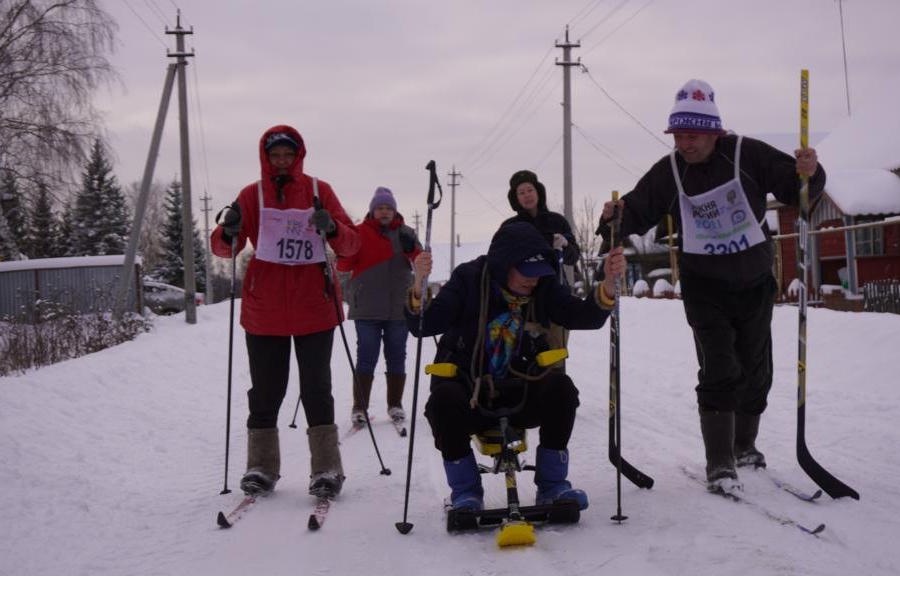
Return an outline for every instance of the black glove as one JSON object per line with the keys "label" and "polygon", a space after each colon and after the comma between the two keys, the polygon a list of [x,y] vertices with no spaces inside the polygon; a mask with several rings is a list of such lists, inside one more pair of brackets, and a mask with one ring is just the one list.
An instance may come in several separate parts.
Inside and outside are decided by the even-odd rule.
{"label": "black glove", "polygon": [[224,208],[217,216],[217,220],[223,231],[222,238],[227,243],[231,243],[232,239],[239,235],[242,221],[241,210],[237,200],[229,206]]}
{"label": "black glove", "polygon": [[336,225],[329,212],[325,208],[320,208],[314,212],[311,218],[311,222],[320,233],[331,234],[336,231]]}
{"label": "black glove", "polygon": [[416,236],[414,230],[410,227],[406,225],[402,225],[399,229],[398,236],[402,251],[407,254],[413,252],[416,247]]}

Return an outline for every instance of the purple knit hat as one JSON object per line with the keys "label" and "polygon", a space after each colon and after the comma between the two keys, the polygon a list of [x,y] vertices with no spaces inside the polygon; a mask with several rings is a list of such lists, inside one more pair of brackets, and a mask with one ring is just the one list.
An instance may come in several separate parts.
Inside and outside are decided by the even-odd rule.
{"label": "purple knit hat", "polygon": [[378,187],[375,192],[369,206],[369,213],[373,214],[376,207],[386,205],[393,209],[396,213],[397,207],[397,203],[390,189],[385,187]]}

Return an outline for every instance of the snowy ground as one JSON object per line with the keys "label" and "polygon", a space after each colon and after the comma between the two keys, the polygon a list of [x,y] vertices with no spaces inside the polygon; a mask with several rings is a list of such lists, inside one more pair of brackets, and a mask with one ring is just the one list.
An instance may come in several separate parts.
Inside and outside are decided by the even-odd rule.
{"label": "snowy ground", "polygon": [[[384,384],[379,380],[373,393],[374,428],[382,459],[394,474],[383,477],[368,434],[361,432],[343,443],[342,452],[348,479],[324,529],[315,533],[305,530],[312,499],[306,493],[309,461],[301,410],[299,429],[289,429],[298,390],[295,372],[281,416],[283,475],[276,492],[229,531],[216,528],[215,514],[239,501],[238,481],[245,458],[246,389],[249,381],[242,330],[236,325],[229,487],[237,492],[220,496],[224,481],[228,302],[199,308],[197,325],[185,325],[183,315],[156,318],[154,330],[129,343],[88,356],[0,380],[0,507],[0,575],[900,575],[900,489],[899,316],[809,310],[807,441],[815,460],[861,493],[861,501],[824,499],[810,505],[777,490],[763,476],[742,473],[748,497],[806,525],[827,524],[818,539],[707,493],[681,472],[682,465],[699,472],[704,462],[693,390],[696,370],[694,350],[679,301],[624,298],[622,306],[622,401],[624,457],[657,480],[652,490],[640,490],[623,480],[622,507],[629,519],[621,526],[609,520],[616,511],[615,471],[606,458],[609,330],[572,333],[568,370],[581,390],[581,404],[571,445],[571,480],[589,493],[591,504],[578,525],[540,527],[536,546],[499,551],[492,532],[448,535],[440,507],[448,489],[423,413],[425,377],[419,394],[408,520],[415,526],[405,537],[394,528],[402,520],[408,441],[398,437],[384,415]],[[759,441],[773,472],[805,489],[815,489],[795,460],[797,310],[786,306],[775,308],[775,382]],[[351,386],[345,351],[336,335],[333,365],[337,414],[343,429],[349,418]],[[485,476],[489,505],[503,503],[500,476]],[[519,479],[524,500],[533,499],[533,483],[525,473]],[[433,340],[423,343],[423,364],[433,355]],[[416,341],[410,338],[408,364],[413,369]],[[353,323],[344,328],[354,349]],[[413,408],[410,382],[404,405]]]}

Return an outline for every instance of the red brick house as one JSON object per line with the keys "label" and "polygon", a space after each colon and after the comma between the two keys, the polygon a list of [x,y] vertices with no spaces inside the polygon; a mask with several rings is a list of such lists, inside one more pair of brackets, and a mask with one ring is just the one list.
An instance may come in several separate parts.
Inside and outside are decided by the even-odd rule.
{"label": "red brick house", "polygon": [[[810,216],[809,280],[807,284],[811,297],[815,297],[822,285],[844,285],[852,293],[858,293],[859,287],[868,282],[887,279],[900,279],[900,219],[896,218],[900,213],[900,111],[895,107],[870,107],[845,120],[817,145],[817,152],[827,174],[826,188],[822,197],[812,202]],[[782,290],[787,290],[797,275],[796,252],[797,247],[796,228],[798,208],[777,205],[778,261],[776,268]],[[883,223],[887,218],[889,223],[867,228],[866,223]],[[849,229],[826,233],[827,229],[845,228]]]}

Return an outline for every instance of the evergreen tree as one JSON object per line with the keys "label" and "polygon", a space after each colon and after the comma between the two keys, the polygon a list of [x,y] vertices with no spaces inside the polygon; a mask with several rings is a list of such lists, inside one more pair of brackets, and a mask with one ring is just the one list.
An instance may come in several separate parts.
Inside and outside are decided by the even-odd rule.
{"label": "evergreen tree", "polygon": [[0,210],[0,261],[10,261],[19,260],[22,258],[17,245],[5,218]]}
{"label": "evergreen tree", "polygon": [[17,250],[16,254],[21,253],[28,254],[27,239],[27,208],[23,200],[23,196],[12,171],[5,169],[2,183],[0,187],[0,211],[5,218],[7,230],[5,235],[8,236],[7,244],[14,243]]}
{"label": "evergreen tree", "polygon": [[[182,193],[180,181],[175,180],[169,187],[166,193],[165,204],[165,220],[161,234],[162,250],[158,265],[151,273],[154,279],[180,287],[184,287],[183,239],[182,230],[183,223],[182,212]],[[196,222],[192,222],[192,238],[196,291],[205,293],[206,287],[206,278],[203,247]]]}
{"label": "evergreen tree", "polygon": [[59,222],[58,232],[57,253],[58,256],[77,256],[73,234],[74,210],[73,203],[69,201],[64,203]]}
{"label": "evergreen tree", "polygon": [[44,183],[40,183],[38,189],[38,195],[33,204],[33,208],[30,219],[29,245],[31,258],[50,258],[64,255],[60,248],[60,226],[53,212],[47,187]]}
{"label": "evergreen tree", "polygon": [[100,255],[123,254],[127,245],[129,225],[129,215],[124,195],[112,171],[99,138],[93,145],[90,159],[82,176],[82,189],[78,192],[73,209],[71,228],[72,255]]}

